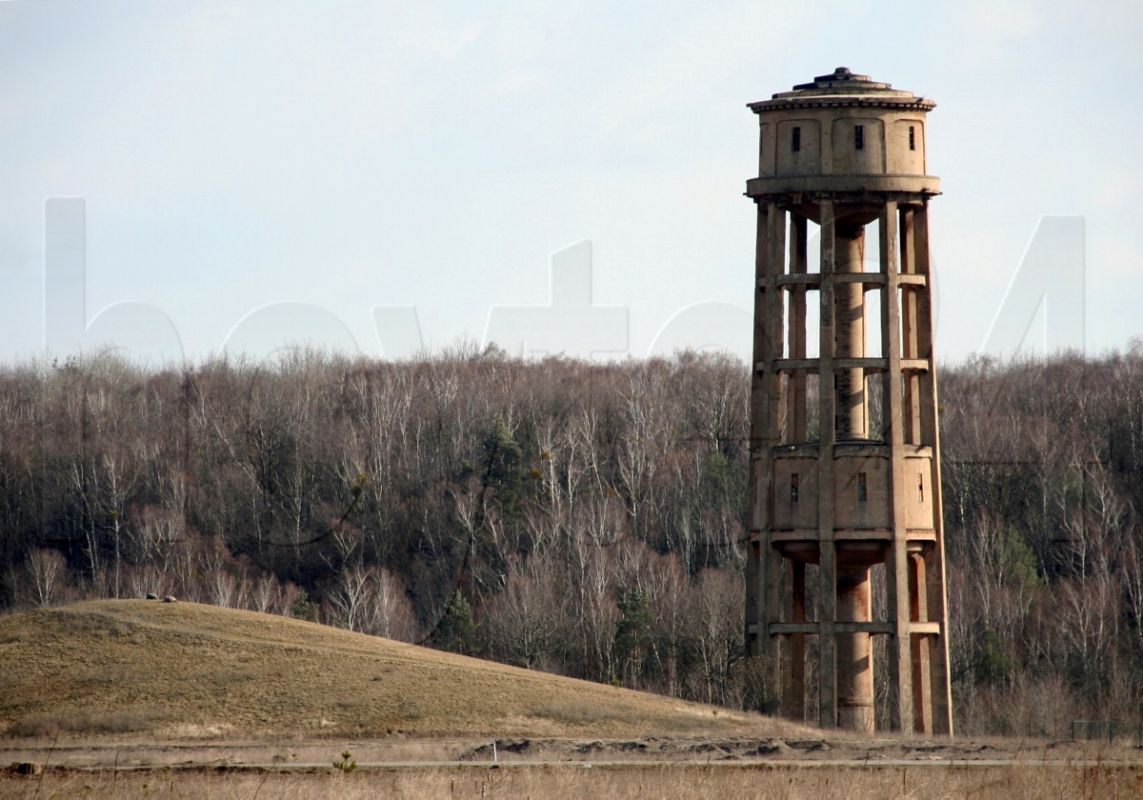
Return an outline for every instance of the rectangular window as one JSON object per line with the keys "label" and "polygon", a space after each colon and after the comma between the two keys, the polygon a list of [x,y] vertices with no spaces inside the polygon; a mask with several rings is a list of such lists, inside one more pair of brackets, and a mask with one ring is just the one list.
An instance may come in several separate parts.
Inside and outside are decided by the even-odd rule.
{"label": "rectangular window", "polygon": [[864,150],[864,136],[863,125],[856,125],[854,129],[854,140],[855,150]]}
{"label": "rectangular window", "polygon": [[799,498],[799,478],[798,473],[791,473],[790,478],[790,499],[791,503],[797,503]]}
{"label": "rectangular window", "polygon": [[863,503],[867,501],[867,480],[866,473],[860,471],[857,475],[857,498],[859,502]]}
{"label": "rectangular window", "polygon": [[801,134],[800,127],[796,126],[792,130],[791,148],[793,152],[799,152],[801,148]]}
{"label": "rectangular window", "polygon": [[925,498],[924,497],[924,490],[923,473],[918,473],[918,496],[919,502],[923,503]]}
{"label": "rectangular window", "polygon": [[912,152],[916,149],[915,142],[915,126],[909,126],[908,131],[908,140],[909,148]]}

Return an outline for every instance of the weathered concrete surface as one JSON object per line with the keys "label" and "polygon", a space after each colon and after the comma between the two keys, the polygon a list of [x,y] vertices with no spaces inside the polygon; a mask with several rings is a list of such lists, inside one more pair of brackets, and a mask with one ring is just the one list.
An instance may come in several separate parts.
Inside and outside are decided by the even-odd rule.
{"label": "weathered concrete surface", "polygon": [[[763,664],[764,710],[781,709],[796,720],[816,717],[823,726],[870,732],[879,726],[913,733],[952,733],[942,524],[927,203],[939,190],[939,179],[926,173],[926,116],[934,102],[840,68],[751,106],[760,123],[758,176],[747,181],[747,193],[758,207],[754,359],[751,414],[751,501],[746,622],[747,650]],[[872,637],[876,635],[888,635],[890,709],[885,719],[876,720]],[[817,714],[806,708],[805,637],[818,637]],[[884,580],[890,607],[885,620],[871,618],[873,580]],[[813,269],[804,253],[809,222],[820,226],[820,262]],[[866,264],[867,227],[878,225],[877,266]],[[820,310],[817,330],[807,330],[807,309],[815,302]],[[816,420],[809,419],[813,379],[818,384]],[[808,357],[807,342],[818,341],[818,357]],[[816,565],[817,581],[806,579],[806,565]]]}

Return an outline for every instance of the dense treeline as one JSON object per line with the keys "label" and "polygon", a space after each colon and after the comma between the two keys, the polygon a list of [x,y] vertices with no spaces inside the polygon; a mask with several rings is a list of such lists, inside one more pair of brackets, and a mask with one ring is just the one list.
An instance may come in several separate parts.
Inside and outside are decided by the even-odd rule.
{"label": "dense treeline", "polygon": [[[748,376],[745,366],[727,357],[701,356],[607,365],[557,359],[528,363],[464,347],[432,359],[397,364],[296,353],[272,365],[217,360],[181,371],[141,371],[107,356],[59,365],[10,367],[0,373],[0,603],[10,609],[89,596],[163,595],[293,615],[537,668],[730,705],[753,703],[751,672],[742,657],[742,540],[746,505]],[[1134,352],[1087,361],[1077,356],[1002,365],[979,359],[941,373],[942,440],[955,695],[962,728],[995,732],[1057,731],[1069,718],[1138,718],[1143,694],[1143,530],[1133,511],[1143,503],[1143,356]]]}
{"label": "dense treeline", "polygon": [[1061,729],[1068,719],[1143,720],[1143,527],[1136,511],[1143,508],[1143,349],[1136,340],[1128,354],[1085,360],[1076,356],[1001,365],[981,360],[941,373],[942,470],[948,548],[954,684],[959,714],[970,729],[1018,732]]}

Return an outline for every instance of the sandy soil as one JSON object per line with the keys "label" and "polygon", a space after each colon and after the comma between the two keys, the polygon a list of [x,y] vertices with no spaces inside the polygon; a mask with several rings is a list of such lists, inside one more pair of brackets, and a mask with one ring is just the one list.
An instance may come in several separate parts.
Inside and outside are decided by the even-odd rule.
{"label": "sandy soil", "polygon": [[346,750],[359,765],[516,763],[715,762],[765,763],[858,762],[871,764],[908,762],[1117,763],[1143,766],[1143,748],[1127,743],[1000,739],[871,738],[841,735],[752,738],[655,737],[620,739],[564,738],[462,738],[388,737],[380,739],[285,739],[274,741],[179,741],[157,742],[138,737],[88,739],[16,740],[0,741],[0,765],[27,762],[59,767],[94,769],[127,769],[145,767],[328,767]]}

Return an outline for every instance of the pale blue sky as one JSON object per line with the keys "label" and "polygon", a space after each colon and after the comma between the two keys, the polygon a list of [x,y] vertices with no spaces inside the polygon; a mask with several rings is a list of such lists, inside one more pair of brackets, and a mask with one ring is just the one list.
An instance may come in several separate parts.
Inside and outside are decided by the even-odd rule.
{"label": "pale blue sky", "polygon": [[750,309],[754,206],[741,195],[755,165],[757,121],[744,105],[843,65],[937,100],[929,131],[930,170],[941,176],[945,194],[933,202],[932,225],[940,295],[939,348],[947,356],[965,356],[980,346],[1041,214],[1076,214],[1087,218],[1087,347],[1095,353],[1143,333],[1143,236],[1141,232],[1143,5],[1136,2],[788,3],[446,3],[29,0],[0,3],[0,322],[0,359],[29,355],[42,346],[43,199],[75,195],[87,201],[87,307],[89,316],[116,301],[148,302],[170,316],[192,358],[217,349],[242,316],[271,301],[303,301],[321,306],[342,321],[365,353],[380,353],[370,313],[374,305],[416,306],[426,345],[483,338],[490,307],[547,304],[549,254],[583,238],[593,241],[595,303],[629,309],[630,354],[642,357],[673,314],[699,301]]}

